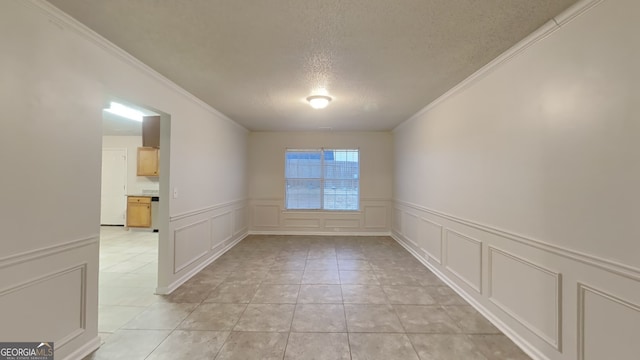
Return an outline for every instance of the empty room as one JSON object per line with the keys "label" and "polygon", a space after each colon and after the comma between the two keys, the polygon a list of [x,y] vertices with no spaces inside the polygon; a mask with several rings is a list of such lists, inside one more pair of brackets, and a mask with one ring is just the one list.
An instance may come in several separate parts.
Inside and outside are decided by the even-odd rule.
{"label": "empty room", "polygon": [[640,199],[640,88],[640,2],[633,0],[498,0],[302,1],[2,0],[0,4],[1,84],[0,158],[3,190],[0,199],[0,358],[79,360],[123,359],[438,360],[634,360],[640,353],[640,245],[637,228]]}

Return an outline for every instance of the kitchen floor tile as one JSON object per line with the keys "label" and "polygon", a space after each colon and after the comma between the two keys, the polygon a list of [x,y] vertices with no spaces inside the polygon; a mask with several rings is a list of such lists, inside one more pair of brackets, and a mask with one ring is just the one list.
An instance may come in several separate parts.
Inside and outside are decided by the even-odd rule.
{"label": "kitchen floor tile", "polygon": [[393,305],[394,308],[406,332],[411,333],[458,333],[461,331],[452,318],[439,306],[402,305]]}
{"label": "kitchen floor tile", "polygon": [[253,331],[276,332],[287,332],[290,330],[292,318],[294,313],[295,305],[285,304],[249,304],[243,314],[234,328],[234,331]]}
{"label": "kitchen floor tile", "polygon": [[287,342],[288,337],[288,333],[268,332],[233,332],[229,337],[217,356],[214,360],[282,360]]}
{"label": "kitchen floor tile", "polygon": [[374,332],[397,333],[401,333],[405,332],[399,319],[390,305],[360,305],[344,304],[346,319],[349,332]]}
{"label": "kitchen floor tile", "polygon": [[203,303],[198,306],[189,316],[182,321],[178,328],[189,330],[215,330],[219,331],[226,330],[230,331],[237,323],[240,317],[248,305],[242,304],[214,303]]}
{"label": "kitchen floor tile", "polygon": [[289,337],[286,349],[284,360],[351,360],[348,338],[347,333],[298,333],[292,332]]}
{"label": "kitchen floor tile", "polygon": [[346,332],[345,312],[342,304],[297,304],[295,311],[291,331],[296,332]]}
{"label": "kitchen floor tile", "polygon": [[219,352],[230,333],[228,332],[204,331],[195,331],[175,330],[144,360],[206,360],[213,359]]}
{"label": "kitchen floor tile", "polygon": [[479,350],[473,342],[465,335],[422,334],[408,334],[409,338],[418,354],[420,359],[437,360],[449,360],[453,359],[476,360],[488,360]]}
{"label": "kitchen floor tile", "polygon": [[413,360],[420,360],[406,334],[377,334],[349,333],[349,338],[352,360],[388,360],[392,359]]}

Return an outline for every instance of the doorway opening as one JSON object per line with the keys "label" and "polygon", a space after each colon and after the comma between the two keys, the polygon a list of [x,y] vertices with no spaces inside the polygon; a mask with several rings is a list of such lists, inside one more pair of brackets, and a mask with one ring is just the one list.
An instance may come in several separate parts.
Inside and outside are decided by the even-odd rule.
{"label": "doorway opening", "polygon": [[[159,253],[160,239],[168,227],[168,206],[169,114],[121,99],[109,98],[103,111],[100,252],[98,330],[103,340],[119,329],[125,329],[134,319],[161,298],[154,294],[158,285]],[[161,151],[168,156],[160,157]]]}

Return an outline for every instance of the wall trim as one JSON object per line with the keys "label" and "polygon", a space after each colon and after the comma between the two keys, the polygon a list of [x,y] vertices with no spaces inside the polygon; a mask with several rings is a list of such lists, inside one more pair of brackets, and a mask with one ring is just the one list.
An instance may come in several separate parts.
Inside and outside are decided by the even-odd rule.
{"label": "wall trim", "polygon": [[443,257],[444,245],[443,247],[444,239],[443,241],[444,233],[444,226],[431,220],[424,217],[420,216],[420,220],[435,227],[439,228],[440,232],[439,240],[440,244],[440,252],[437,257],[436,257],[428,251],[426,249],[422,249],[423,253],[424,252],[432,259],[437,263],[441,265],[442,265],[443,261]]}
{"label": "wall trim", "polygon": [[[253,201],[281,201],[284,203],[285,198],[283,197],[266,197],[262,198],[251,198],[248,200]],[[389,202],[393,201],[393,198],[389,198],[369,197],[360,197],[360,201],[372,201],[370,202],[377,201],[384,201]]]}
{"label": "wall trim", "polygon": [[157,287],[155,293],[159,295],[167,295],[171,293],[180,286],[203,269],[221,256],[249,235],[245,233],[226,245],[216,252],[212,254],[209,258],[198,265],[184,274],[179,278],[167,286],[165,287]]}
{"label": "wall trim", "polygon": [[211,239],[211,228],[210,219],[209,218],[200,220],[178,228],[174,229],[173,234],[173,262],[174,266],[173,273],[175,274],[179,272],[185,268],[189,266],[204,256],[208,253],[210,247],[205,251],[189,260],[186,263],[182,264],[178,267],[176,267],[176,255],[177,251],[176,242],[176,237],[179,232],[189,228],[191,228],[204,223],[209,223],[208,229],[209,231],[209,239]]}
{"label": "wall trim", "polygon": [[[405,212],[397,206],[393,205],[391,209],[392,214],[391,221],[391,232],[395,231],[399,234],[403,236],[404,236],[404,233],[401,224],[402,226],[403,221],[402,216]],[[396,216],[398,214],[401,216]]]}
{"label": "wall trim", "polygon": [[[284,228],[321,228],[321,219],[310,217],[312,218],[300,218],[297,217],[293,218],[283,219],[282,223]],[[296,225],[295,223],[300,221],[309,221],[313,222],[309,225]]]}
{"label": "wall trim", "polygon": [[240,199],[231,201],[210,206],[189,211],[170,216],[169,221],[172,222],[176,221],[193,216],[201,214],[226,207],[232,206],[238,204],[245,202],[248,199]]}
{"label": "wall trim", "polygon": [[213,246],[210,250],[216,253],[224,249],[227,244],[226,243],[230,241],[230,238],[229,238]]}
{"label": "wall trim", "polygon": [[[379,202],[368,199],[362,199],[361,207],[359,211],[313,210],[287,210],[282,208],[281,199],[263,199],[259,200],[251,199],[248,204],[249,212],[248,218],[249,222],[249,231],[265,234],[281,234],[285,233],[302,234],[311,234],[334,235],[338,233],[356,235],[360,232],[370,233],[375,232],[388,232],[390,222],[389,215],[390,200]],[[373,215],[368,213],[369,210],[375,211]],[[368,217],[370,215],[374,218]]]}
{"label": "wall trim", "polygon": [[[562,351],[562,274],[543,267],[496,247],[488,245],[489,252],[488,261],[489,272],[488,281],[488,291],[487,298],[502,311],[510,316],[531,332],[560,352]],[[493,268],[493,253],[498,253],[513,260],[545,273],[555,278],[556,286],[555,285],[556,294],[555,301],[556,339],[547,336],[539,329],[521,317],[508,307],[493,297],[493,284],[492,280]]]}
{"label": "wall trim", "polygon": [[[455,276],[460,280],[466,284],[471,288],[480,294],[482,294],[483,270],[483,242],[448,228],[444,230],[445,236],[444,235],[446,246],[446,256],[444,256],[442,265]],[[480,280],[479,284],[475,285],[468,279],[460,274],[455,270],[449,266],[449,233],[453,233],[464,240],[480,247],[479,256],[479,270]]]}
{"label": "wall trim", "polygon": [[428,269],[465,300],[495,326],[500,330],[529,356],[535,360],[551,360],[512,329],[475,299],[438,269],[435,265],[431,264],[413,249],[400,237],[391,232],[390,236],[398,243],[410,253]]}
{"label": "wall trim", "polygon": [[613,261],[560,246],[551,244],[543,241],[530,238],[498,228],[468,220],[415,204],[399,200],[395,203],[417,210],[429,213],[436,216],[479,230],[511,240],[529,246],[595,267],[632,280],[640,281],[640,269]]}
{"label": "wall trim", "polygon": [[635,311],[640,312],[640,305],[629,302],[604,291],[595,288],[579,281],[577,285],[578,295],[578,335],[577,348],[578,360],[585,360],[585,324],[586,312],[585,301],[587,292],[591,292],[619,305],[621,305]]}
{"label": "wall trim", "polygon": [[[243,216],[243,220],[248,221],[248,217],[246,213],[248,210],[248,206],[244,206],[246,207],[238,208],[234,209],[231,213],[232,219],[231,230],[233,235],[231,236],[235,236],[247,230],[247,225],[243,226],[243,224],[239,222],[238,221],[238,217],[237,215],[240,211],[242,218]],[[236,231],[236,228],[239,223],[241,225],[239,226]]]}
{"label": "wall trim", "polygon": [[[362,206],[362,211],[365,215],[365,217],[363,220],[363,225],[362,227],[366,229],[387,229],[389,221],[388,216],[388,204],[384,204],[386,205],[368,205]],[[366,223],[366,218],[367,208],[380,208],[385,210],[385,224],[381,226],[380,225],[374,226],[367,226]]]}
{"label": "wall trim", "polygon": [[99,233],[87,237],[69,241],[45,247],[34,249],[0,258],[0,269],[38,259],[44,257],[86,246],[91,245],[95,243],[99,243],[100,237]]}
{"label": "wall trim", "polygon": [[[337,228],[344,229],[357,229],[361,228],[360,218],[351,219],[329,218],[325,218],[323,223],[323,227]],[[330,221],[343,222],[343,224],[341,224],[327,225],[327,222],[332,222]],[[353,222],[357,223],[357,226],[354,226],[344,225],[348,222]]]}
{"label": "wall trim", "polygon": [[449,98],[454,96],[488,75],[504,64],[508,62],[541,40],[547,37],[564,25],[590,10],[604,0],[581,0],[544,24],[536,30],[484,66],[479,69],[430,103],[409,118],[397,125],[391,132],[395,132],[405,126],[413,122],[424,115]]}
{"label": "wall trim", "polygon": [[[338,214],[343,215],[349,215],[358,216],[362,214],[364,210],[335,210],[313,209],[287,209],[283,208],[279,210],[281,213],[294,214],[330,214],[334,215]],[[262,204],[257,206],[263,206]]]}
{"label": "wall trim", "polygon": [[[213,237],[214,231],[213,232],[214,224],[214,219],[216,219],[221,218],[225,216],[230,216],[229,225],[231,227],[233,227],[233,211],[232,210],[213,216],[209,218],[211,230],[210,228],[211,240],[212,244],[214,241]],[[231,229],[229,234],[230,235],[225,238],[221,240],[218,244],[212,245],[211,249],[213,249],[228,241],[233,238],[234,234],[233,229]]]}
{"label": "wall trim", "polygon": [[[282,223],[281,218],[282,213],[279,205],[267,204],[254,204],[247,207],[250,209],[250,226],[253,225],[254,227],[267,228],[279,228],[281,223]],[[277,219],[276,223],[271,225],[256,225],[254,224],[256,216],[256,208],[275,208],[275,212]]]}
{"label": "wall trim", "polygon": [[406,234],[412,232],[410,231],[404,231],[403,234],[406,239],[410,240],[412,244],[418,245],[417,242],[419,239],[419,235],[420,231],[419,226],[420,217],[417,215],[412,213],[406,212],[402,215],[404,218],[402,222],[403,227],[406,229],[410,229],[412,228],[407,224],[410,222],[406,221],[410,218],[413,218],[415,229],[413,229],[415,232],[414,237],[415,235],[415,239],[410,238],[408,234]]}
{"label": "wall trim", "polygon": [[590,10],[595,6],[603,2],[605,0],[581,0],[576,3],[555,17],[554,16],[554,20],[559,26],[563,26],[581,15],[586,12]]}
{"label": "wall trim", "polygon": [[98,335],[92,339],[84,344],[74,351],[66,356],[63,360],[73,360],[82,359],[95,351],[101,346],[101,339],[99,335]]}
{"label": "wall trim", "polygon": [[80,270],[81,281],[80,286],[81,299],[80,300],[80,327],[60,339],[55,339],[56,348],[64,346],[73,340],[84,334],[86,330],[87,302],[87,262],[82,263],[45,274],[12,286],[5,289],[0,290],[0,297],[2,297],[30,287],[34,285],[40,284],[58,277]]}
{"label": "wall trim", "polygon": [[42,11],[53,21],[60,26],[73,31],[87,40],[96,45],[115,57],[134,67],[171,90],[176,92],[216,117],[248,133],[249,131],[247,128],[234,121],[227,116],[167,78],[108,40],[53,5],[43,0],[31,0],[27,1],[20,1],[20,3],[29,4]]}
{"label": "wall trim", "polygon": [[270,231],[252,230],[248,232],[248,235],[287,235],[310,236],[389,236],[391,235],[389,231],[371,232],[359,232],[339,231],[333,232],[311,231],[298,231],[294,230],[276,231]]}

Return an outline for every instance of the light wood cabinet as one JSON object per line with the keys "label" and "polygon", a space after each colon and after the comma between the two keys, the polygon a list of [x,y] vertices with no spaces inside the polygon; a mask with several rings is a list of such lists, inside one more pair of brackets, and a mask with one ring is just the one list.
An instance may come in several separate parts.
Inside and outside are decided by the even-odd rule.
{"label": "light wood cabinet", "polygon": [[129,196],[127,199],[127,227],[137,227],[146,228],[151,227],[151,197],[145,197]]}
{"label": "light wood cabinet", "polygon": [[137,153],[137,176],[159,176],[159,149],[150,147],[139,147]]}

